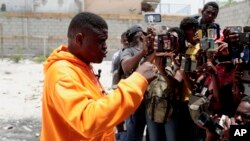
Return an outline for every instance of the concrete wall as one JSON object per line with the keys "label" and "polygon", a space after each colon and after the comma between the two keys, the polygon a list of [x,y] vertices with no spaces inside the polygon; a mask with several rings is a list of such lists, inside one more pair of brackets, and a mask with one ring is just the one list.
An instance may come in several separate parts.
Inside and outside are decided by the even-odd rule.
{"label": "concrete wall", "polygon": [[[66,37],[68,25],[70,21],[74,14],[67,14],[45,13],[22,13],[0,12],[0,57],[7,56],[11,56],[17,54],[21,54],[25,56],[34,56],[46,54],[47,55],[56,47],[63,43],[67,44],[67,39]],[[135,14],[125,15],[114,15],[111,14],[107,15],[101,15],[107,22],[109,26],[109,38],[107,42],[109,51],[108,55],[106,59],[110,60],[114,52],[119,49],[120,45],[120,35],[127,29],[133,25],[138,24],[142,25],[143,28],[146,29],[147,25],[144,21],[143,16]],[[221,8],[217,20],[217,22],[221,24],[222,28],[226,26],[233,25],[250,25],[250,0],[243,2],[235,4]],[[178,26],[183,17],[181,16],[162,16],[162,22],[158,25]]]}
{"label": "concrete wall", "polygon": [[89,11],[100,14],[101,13],[109,14],[113,13],[126,14],[130,14],[135,13],[137,14],[141,12],[141,4],[142,0],[118,0],[120,1],[114,0],[84,0],[85,3],[84,4],[85,8],[84,6],[85,11]]}
{"label": "concrete wall", "polygon": [[234,25],[246,26],[246,25],[250,26],[250,0],[249,0],[241,2],[237,3],[236,3],[222,7],[220,9],[219,14],[216,20],[216,22],[220,23],[221,27],[224,28],[226,26],[236,26]]}
{"label": "concrete wall", "polygon": [[[8,13],[2,12],[0,15],[0,56],[10,56],[14,54],[22,54],[28,56],[43,55],[44,53],[49,54],[52,50],[58,46],[63,43],[67,43],[67,39],[66,37],[68,25],[71,19],[75,15],[69,14],[35,13]],[[108,55],[106,59],[111,59],[112,55],[120,46],[120,35],[127,29],[133,25],[140,24],[146,30],[147,25],[144,20],[142,15],[100,15],[105,19],[106,19],[109,26],[109,38],[107,42],[109,51]],[[177,16],[163,16],[162,19],[163,20],[162,25],[174,26],[178,26],[183,17]]]}

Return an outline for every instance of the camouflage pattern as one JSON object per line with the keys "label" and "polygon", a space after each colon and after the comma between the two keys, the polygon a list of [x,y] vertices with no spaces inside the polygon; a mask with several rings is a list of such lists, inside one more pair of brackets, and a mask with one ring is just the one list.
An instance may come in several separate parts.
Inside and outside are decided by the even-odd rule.
{"label": "camouflage pattern", "polygon": [[149,118],[153,121],[159,123],[163,123],[169,119],[171,118],[173,111],[173,103],[175,99],[174,96],[174,89],[167,86],[167,84],[164,78],[159,74],[157,78],[153,81],[151,82],[145,95],[146,111],[148,115]]}

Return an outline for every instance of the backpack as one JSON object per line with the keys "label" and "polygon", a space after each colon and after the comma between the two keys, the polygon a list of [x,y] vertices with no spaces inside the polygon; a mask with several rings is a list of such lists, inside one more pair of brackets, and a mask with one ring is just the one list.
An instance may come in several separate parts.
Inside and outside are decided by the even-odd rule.
{"label": "backpack", "polygon": [[144,98],[146,107],[146,112],[149,118],[150,119],[155,122],[158,123],[163,123],[167,121],[172,117],[174,104],[175,98],[175,88],[168,87],[164,78],[160,75],[158,75],[158,77],[150,83],[150,84]]}

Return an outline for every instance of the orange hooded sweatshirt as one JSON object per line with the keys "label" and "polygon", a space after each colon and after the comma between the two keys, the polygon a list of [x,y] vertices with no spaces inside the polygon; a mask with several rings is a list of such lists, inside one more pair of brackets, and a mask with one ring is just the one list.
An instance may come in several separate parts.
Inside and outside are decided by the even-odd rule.
{"label": "orange hooded sweatshirt", "polygon": [[114,127],[135,111],[143,99],[143,95],[148,85],[148,83],[142,75],[136,72],[126,79],[121,80],[118,84],[118,88],[111,93],[107,95],[102,92],[102,88],[100,84],[93,73],[92,68],[90,65],[84,63],[67,51],[67,46],[63,45],[53,51],[53,52],[44,64],[44,70],[45,76],[42,109],[42,122],[41,141],[115,141]]}

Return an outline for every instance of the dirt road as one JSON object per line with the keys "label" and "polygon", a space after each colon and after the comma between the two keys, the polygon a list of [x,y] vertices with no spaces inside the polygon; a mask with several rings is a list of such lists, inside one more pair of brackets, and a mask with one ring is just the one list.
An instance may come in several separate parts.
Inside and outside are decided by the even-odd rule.
{"label": "dirt road", "polygon": [[[42,64],[38,64],[28,60],[24,60],[17,64],[10,61],[3,59],[5,60],[0,60],[0,141],[38,141],[40,136],[41,122],[41,101],[42,97],[43,77],[43,68]],[[111,83],[111,75],[110,70],[111,62],[107,61],[100,64],[94,64],[94,71],[98,73],[98,69],[102,70],[100,80],[106,90],[109,90]]]}

